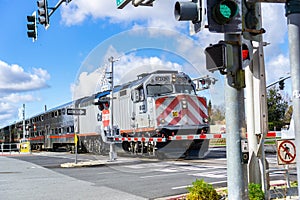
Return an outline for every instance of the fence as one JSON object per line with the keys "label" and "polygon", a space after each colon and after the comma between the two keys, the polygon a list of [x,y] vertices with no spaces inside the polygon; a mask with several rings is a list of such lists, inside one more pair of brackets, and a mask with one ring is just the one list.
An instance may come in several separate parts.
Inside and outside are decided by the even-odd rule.
{"label": "fence", "polygon": [[20,143],[1,143],[0,146],[0,151],[3,155],[5,153],[9,153],[11,154],[12,152],[16,152],[20,153]]}

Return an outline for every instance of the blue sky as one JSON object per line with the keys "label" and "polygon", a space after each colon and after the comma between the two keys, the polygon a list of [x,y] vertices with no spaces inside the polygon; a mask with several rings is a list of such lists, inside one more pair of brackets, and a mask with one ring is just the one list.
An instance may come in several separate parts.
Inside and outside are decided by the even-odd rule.
{"label": "blue sky", "polygon": [[[115,0],[74,0],[67,5],[63,4],[50,18],[50,27],[46,31],[42,25],[38,25],[38,40],[34,42],[27,37],[26,16],[37,10],[36,1],[4,0],[0,0],[0,72],[1,76],[0,83],[0,127],[19,120],[18,111],[22,104],[26,103],[26,116],[28,117],[43,111],[45,105],[50,108],[66,103],[79,96],[87,95],[98,89],[99,77],[99,68],[108,65],[108,57],[113,56],[119,60],[116,64],[116,84],[135,78],[137,73],[162,68],[183,70],[193,77],[210,74],[220,80],[218,85],[206,92],[212,100],[217,99],[223,93],[221,77],[218,72],[211,74],[205,71],[205,62],[204,49],[211,43],[215,43],[224,38],[222,34],[211,33],[206,29],[193,36],[189,36],[189,22],[177,22],[174,17],[173,10],[176,0],[156,0],[153,7],[134,7],[130,4],[121,10],[117,9]],[[270,83],[286,75],[289,71],[289,66],[286,19],[283,4],[263,4],[263,26],[267,31],[263,40],[272,44],[265,48],[265,59],[267,71],[267,82]],[[48,0],[48,6],[54,6],[59,0]]]}

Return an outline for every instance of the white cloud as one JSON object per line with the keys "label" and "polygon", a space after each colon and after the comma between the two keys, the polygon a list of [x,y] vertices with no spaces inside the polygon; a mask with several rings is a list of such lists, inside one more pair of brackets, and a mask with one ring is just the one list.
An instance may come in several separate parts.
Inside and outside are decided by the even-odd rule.
{"label": "white cloud", "polygon": [[[206,28],[192,37],[191,40],[187,40],[189,22],[179,22],[175,20],[173,11],[175,1],[156,0],[153,7],[135,7],[129,4],[124,9],[120,10],[116,8],[116,2],[109,0],[77,0],[68,5],[63,7],[62,11],[62,22],[69,26],[84,23],[85,20],[108,20],[110,24],[116,24],[121,27],[134,29],[138,30],[139,27],[157,27],[163,30],[159,31],[155,30],[152,34],[150,29],[147,35],[148,39],[152,41],[152,37],[156,37],[158,33],[166,36],[172,32],[162,31],[166,29],[182,32],[186,38],[178,38],[176,44],[174,40],[178,35],[169,36],[173,37],[170,41],[177,45],[175,53],[190,62],[192,69],[184,65],[180,66],[190,75],[203,75],[208,74],[212,75],[219,80],[219,83],[223,83],[223,77],[216,72],[213,74],[207,73],[206,69],[204,49],[211,44],[217,43],[220,40],[224,40],[224,34],[210,33]],[[287,26],[284,8],[284,4],[262,3],[262,19],[263,27],[267,32],[263,35],[264,41],[271,44],[263,49],[266,63],[266,70],[267,83],[284,76],[289,69],[288,49],[282,47],[283,44],[287,42]],[[113,49],[109,49],[112,50],[103,58],[107,60],[108,56],[123,57],[120,61],[115,64],[125,67],[116,70],[116,81],[121,81],[135,78],[137,73],[143,72],[144,68],[136,68],[139,66],[149,65],[152,61],[153,63],[167,65],[167,59],[163,60],[161,58],[153,56],[148,58],[124,55],[126,52],[118,52]],[[211,95],[219,92],[219,89],[211,89]],[[85,74],[86,78],[90,74]]]}
{"label": "white cloud", "polygon": [[46,82],[50,77],[49,73],[45,70],[40,68],[33,68],[31,72],[27,72],[20,66],[16,64],[9,64],[5,62],[0,60],[0,77],[1,75],[0,84],[0,126],[11,123],[10,119],[16,119],[18,114],[18,109],[22,103],[31,102],[41,100],[33,94],[27,93],[32,91],[49,87]]}
{"label": "white cloud", "polygon": [[47,71],[44,70],[40,68],[33,68],[33,72],[25,72],[23,68],[15,64],[10,65],[0,60],[0,77],[1,75],[0,84],[0,96],[1,98],[1,93],[3,94],[7,93],[18,92],[30,91],[48,87],[48,86],[46,82],[50,77],[50,76]]}
{"label": "white cloud", "polygon": [[180,26],[175,20],[173,14],[173,10],[175,2],[169,1],[157,1],[154,3],[154,7],[150,7],[146,6],[135,7],[130,4],[121,10],[116,7],[116,1],[108,0],[76,0],[66,6],[63,6],[62,11],[62,22],[68,25],[74,25],[83,23],[84,20],[89,19],[108,19],[110,23],[119,24],[131,24],[132,22],[135,24],[140,24],[145,21],[147,26],[165,27],[170,27],[172,28]]}
{"label": "white cloud", "polygon": [[[137,79],[137,75],[147,72],[152,72],[158,70],[174,70],[183,71],[182,66],[178,63],[167,61],[161,58],[157,57],[141,57],[137,56],[133,53],[126,56],[119,54],[111,47],[107,52],[114,52],[115,57],[122,57],[115,62],[114,67],[114,84],[116,85],[121,84]],[[97,93],[102,86],[98,84],[102,81],[101,80],[103,68],[101,68],[89,73],[85,71],[80,73],[77,82],[70,87],[73,92],[73,98],[75,99]],[[106,65],[108,72],[111,68],[107,65]]]}
{"label": "white cloud", "polygon": [[285,42],[285,36],[287,33],[287,20],[285,16],[284,4],[274,3],[262,3],[262,19],[263,27],[266,31],[266,32],[263,36],[265,41],[272,44],[271,45],[272,47],[277,46]]}
{"label": "white cloud", "polygon": [[268,68],[268,72],[267,76],[268,82],[273,82],[278,80],[279,78],[287,76],[287,72],[291,71],[290,70],[289,57],[286,56],[282,54],[279,54],[279,55],[275,57],[267,63]]}

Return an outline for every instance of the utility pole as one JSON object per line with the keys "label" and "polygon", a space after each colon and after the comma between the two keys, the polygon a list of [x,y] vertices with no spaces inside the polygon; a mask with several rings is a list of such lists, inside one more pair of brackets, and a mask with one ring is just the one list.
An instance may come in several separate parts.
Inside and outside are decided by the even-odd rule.
{"label": "utility pole", "polygon": [[[300,52],[300,4],[299,0],[290,0],[286,2],[286,11],[288,31],[289,50],[290,54],[290,66],[291,70],[292,90],[293,114],[295,122],[300,122],[300,56],[299,58]],[[294,123],[295,138],[296,146],[296,152],[297,172],[298,176],[297,177],[298,183],[300,183],[300,132],[299,134],[300,128],[300,123]],[[298,184],[298,194],[300,191],[300,184]]]}

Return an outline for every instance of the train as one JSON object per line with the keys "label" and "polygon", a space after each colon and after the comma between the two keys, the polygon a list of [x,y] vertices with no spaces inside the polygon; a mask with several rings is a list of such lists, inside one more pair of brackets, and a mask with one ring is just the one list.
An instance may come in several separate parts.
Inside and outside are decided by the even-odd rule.
{"label": "train", "polygon": [[201,139],[203,135],[209,134],[208,112],[206,98],[197,95],[195,84],[189,76],[185,73],[171,70],[159,70],[149,73],[139,74],[136,79],[123,84],[114,86],[112,90],[105,90],[86,97],[80,98],[62,105],[42,112],[25,120],[25,126],[26,132],[23,136],[23,121],[21,121],[8,125],[0,129],[0,143],[17,142],[25,137],[30,143],[31,149],[44,150],[56,150],[60,148],[65,148],[72,151],[76,146],[80,151],[101,154],[107,154],[110,150],[110,144],[114,144],[117,152],[137,155],[140,154],[172,156],[196,156],[203,157],[208,150],[208,140]]}

